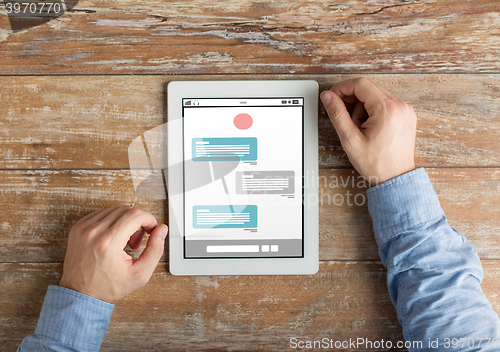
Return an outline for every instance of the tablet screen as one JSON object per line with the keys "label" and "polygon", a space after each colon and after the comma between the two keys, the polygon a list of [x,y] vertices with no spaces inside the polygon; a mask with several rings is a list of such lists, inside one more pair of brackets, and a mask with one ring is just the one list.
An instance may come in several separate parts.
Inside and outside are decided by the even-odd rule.
{"label": "tablet screen", "polygon": [[[304,99],[300,97],[277,97],[273,98],[186,98],[182,99],[183,135],[183,153],[184,165],[192,164],[201,165],[196,173],[196,178],[210,177],[211,182],[184,191],[184,259],[215,258],[303,257],[304,252],[303,229],[303,176],[304,171],[303,148],[303,135]],[[189,168],[184,167],[184,183],[193,176]],[[228,170],[227,163],[233,165]]]}

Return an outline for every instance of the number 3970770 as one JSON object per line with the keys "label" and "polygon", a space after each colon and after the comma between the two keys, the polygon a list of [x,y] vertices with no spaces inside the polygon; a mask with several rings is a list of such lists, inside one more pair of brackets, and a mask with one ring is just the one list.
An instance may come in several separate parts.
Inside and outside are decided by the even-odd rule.
{"label": "number 3970770", "polygon": [[60,13],[63,9],[61,3],[55,2],[9,2],[5,2],[6,9],[8,14],[27,14]]}

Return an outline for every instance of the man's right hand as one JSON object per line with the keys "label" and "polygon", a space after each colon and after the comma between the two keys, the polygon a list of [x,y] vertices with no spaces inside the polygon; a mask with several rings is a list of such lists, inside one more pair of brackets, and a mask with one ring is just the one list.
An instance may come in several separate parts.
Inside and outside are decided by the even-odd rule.
{"label": "man's right hand", "polygon": [[338,134],[342,145],[349,159],[358,172],[373,185],[379,184],[415,169],[414,157],[416,128],[417,118],[411,106],[368,79],[364,78],[358,78],[341,82],[321,94],[321,99],[332,122]]}
{"label": "man's right hand", "polygon": [[[166,225],[158,225],[154,216],[147,212],[128,206],[116,206],[111,208],[98,210],[82,218],[74,225],[69,234],[68,245],[64,263],[63,275],[59,285],[110,303],[114,303],[129,293],[146,284],[152,275],[163,253],[165,240],[168,229]],[[138,259],[134,259],[123,250],[127,244],[133,249],[138,249],[146,232],[150,234],[147,244]]]}

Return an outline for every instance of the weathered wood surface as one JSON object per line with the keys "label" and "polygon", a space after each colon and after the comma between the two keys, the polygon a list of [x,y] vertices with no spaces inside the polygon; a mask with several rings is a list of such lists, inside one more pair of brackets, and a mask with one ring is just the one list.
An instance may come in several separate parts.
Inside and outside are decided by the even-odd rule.
{"label": "weathered wood surface", "polygon": [[[294,337],[313,340],[325,337],[340,341],[359,338],[366,338],[372,341],[389,340],[395,343],[402,340],[401,328],[387,293],[384,267],[378,262],[343,262],[330,261],[321,263],[319,273],[313,276],[174,277],[169,274],[167,265],[160,263],[149,284],[126,297],[116,305],[108,332],[103,343],[102,351],[244,351],[279,351],[288,350],[290,338]],[[0,303],[3,317],[0,321],[0,339],[3,351],[13,351],[24,337],[34,331],[47,285],[58,283],[62,269],[62,264],[47,263],[17,264],[0,264],[0,285],[2,292]],[[485,272],[482,288],[495,310],[500,313],[500,298],[498,294],[500,271],[497,262],[483,261]]]}
{"label": "weathered wood surface", "polygon": [[[129,204],[153,213],[160,222],[164,221],[167,208],[165,201],[144,200],[135,195],[129,170],[29,170],[25,171],[0,171],[0,196],[3,200],[0,204],[0,262],[63,262],[68,233],[73,224],[80,218],[94,210],[119,204]],[[482,259],[500,259],[500,170],[495,168],[439,168],[427,170],[451,225],[466,235],[476,248]],[[379,260],[366,202],[364,183],[353,169],[321,169],[320,174],[320,260]],[[167,255],[163,260],[169,260]]]}
{"label": "weathered wood surface", "polygon": [[[152,212],[161,223],[165,219],[166,203],[135,197],[128,165],[127,146],[137,135],[166,122],[166,82],[184,79],[316,79],[324,90],[337,82],[363,73],[413,105],[419,117],[416,162],[427,170],[451,225],[466,235],[479,252],[486,273],[482,287],[496,311],[500,314],[500,239],[500,103],[500,2],[488,0],[464,0],[296,1],[272,1],[264,0],[147,2],[83,0],[73,11],[47,24],[12,34],[3,5],[0,9],[0,221],[0,350],[15,350],[23,337],[33,332],[47,286],[59,282],[69,228],[82,216],[96,209],[117,204],[130,204]],[[346,339],[359,337],[397,341],[403,337],[385,286],[385,271],[379,261],[366,204],[361,204],[363,191],[322,108],[320,108],[320,272],[314,276],[172,277],[168,272],[168,255],[164,256],[149,284],[117,304],[102,351],[288,350],[289,337]]]}
{"label": "weathered wood surface", "polygon": [[[2,77],[0,88],[0,169],[41,168],[53,169],[112,168],[129,168],[128,145],[140,134],[167,121],[166,104],[166,84],[173,79],[313,79],[319,81],[322,90],[330,88],[335,83],[357,75],[277,75],[227,76],[214,75],[210,76],[138,76],[47,77]],[[416,161],[419,166],[500,166],[500,75],[454,75],[450,74],[408,75],[385,75],[368,75],[368,76],[414,106],[419,117],[417,137]],[[350,166],[331,123],[321,106],[319,121],[319,147],[321,168]]]}
{"label": "weathered wood surface", "polygon": [[500,50],[500,2],[488,0],[432,0],[328,1],[322,0],[294,1],[242,0],[229,2],[184,0],[173,2],[152,2],[83,0],[69,13],[49,23],[12,34],[4,6],[0,18],[0,74],[126,74],[153,73],[158,74],[257,73],[384,72],[500,72],[499,54]]}

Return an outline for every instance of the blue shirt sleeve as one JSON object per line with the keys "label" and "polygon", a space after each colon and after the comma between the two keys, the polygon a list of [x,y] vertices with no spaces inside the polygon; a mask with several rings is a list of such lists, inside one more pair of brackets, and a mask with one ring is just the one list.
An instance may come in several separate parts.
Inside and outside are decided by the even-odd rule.
{"label": "blue shirt sleeve", "polygon": [[483,272],[480,260],[473,246],[462,234],[450,227],[445,216],[425,170],[421,168],[408,173],[371,188],[367,191],[368,205],[381,260],[387,271],[387,282],[390,297],[396,309],[398,318],[403,328],[404,337],[408,341],[422,341],[422,348],[410,348],[409,351],[500,351],[500,320],[480,288]]}
{"label": "blue shirt sleeve", "polygon": [[99,351],[103,338],[107,330],[114,305],[66,288],[50,285],[46,294],[35,333],[26,337],[18,348],[18,352],[38,351],[36,352],[49,351],[65,352],[70,351]]}

